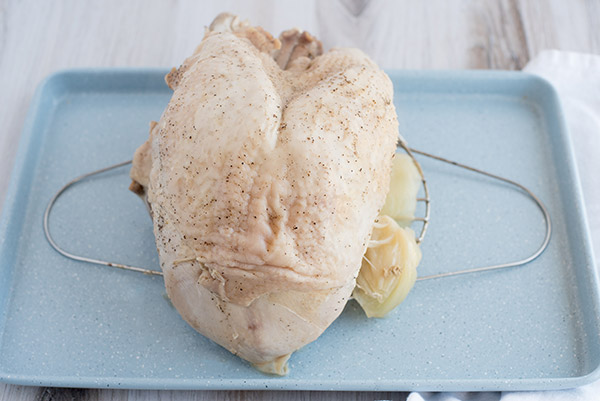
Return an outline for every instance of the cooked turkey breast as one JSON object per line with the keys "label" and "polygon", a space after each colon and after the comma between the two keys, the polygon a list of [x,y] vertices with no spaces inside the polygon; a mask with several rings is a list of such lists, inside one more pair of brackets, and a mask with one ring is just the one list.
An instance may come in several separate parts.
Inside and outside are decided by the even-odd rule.
{"label": "cooked turkey breast", "polygon": [[279,39],[226,13],[217,17],[192,56],[165,78],[175,93],[158,123],[152,123],[149,140],[136,151],[131,175],[135,188],[145,196],[152,213],[157,247],[169,297],[181,316],[196,330],[267,372],[285,374],[287,357],[294,351],[317,338],[341,312],[352,291],[374,223],[388,191],[391,162],[398,133],[391,80],[361,51],[354,49],[334,49],[322,55],[321,43],[307,33],[294,30],[284,32]]}

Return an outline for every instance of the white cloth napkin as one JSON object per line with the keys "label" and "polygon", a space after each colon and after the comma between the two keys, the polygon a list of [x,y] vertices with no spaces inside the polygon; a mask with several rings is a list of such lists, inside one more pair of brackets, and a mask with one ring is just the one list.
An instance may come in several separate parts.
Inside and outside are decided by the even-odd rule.
{"label": "white cloth napkin", "polygon": [[[528,63],[523,71],[543,77],[554,85],[560,95],[568,129],[574,146],[583,192],[591,234],[594,252],[596,256],[596,266],[600,268],[600,55],[584,54],[551,50],[542,52]],[[486,393],[411,393],[407,401],[560,401],[596,401],[600,399],[600,381],[575,389],[559,391]]]}

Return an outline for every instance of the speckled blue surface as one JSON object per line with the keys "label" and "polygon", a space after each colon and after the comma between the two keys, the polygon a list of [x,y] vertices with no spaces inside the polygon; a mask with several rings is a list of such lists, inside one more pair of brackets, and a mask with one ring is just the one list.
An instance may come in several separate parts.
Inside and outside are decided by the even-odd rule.
{"label": "speckled blue surface", "polygon": [[[496,72],[389,72],[395,85],[401,133],[412,146],[510,177],[531,188],[548,206],[555,228],[548,250],[538,259],[525,267],[417,283],[407,300],[385,320],[368,320],[353,301],[339,318],[318,340],[294,354],[290,362],[291,373],[283,378],[266,376],[189,328],[165,299],[162,279],[67,260],[52,250],[42,234],[42,215],[48,199],[63,184],[79,174],[130,158],[136,147],[146,139],[149,120],[158,119],[170,96],[160,70],[81,70],[56,74],[44,82],[37,94],[26,123],[0,225],[0,381],[32,385],[184,389],[489,390],[528,389],[534,390],[573,387],[598,378],[600,361],[598,286],[571,150],[556,95],[545,81],[520,73]],[[433,198],[430,230],[422,247],[421,275],[516,259],[525,256],[543,240],[543,220],[535,205],[517,190],[430,160],[422,160]],[[129,181],[126,168],[70,189],[57,203],[51,222],[55,238],[69,250],[143,266],[157,266],[151,223],[142,203],[127,190]]]}

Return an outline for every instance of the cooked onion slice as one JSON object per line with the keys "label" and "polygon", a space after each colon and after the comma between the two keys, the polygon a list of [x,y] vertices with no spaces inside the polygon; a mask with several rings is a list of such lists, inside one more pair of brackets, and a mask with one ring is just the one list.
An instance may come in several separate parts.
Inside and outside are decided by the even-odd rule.
{"label": "cooked onion slice", "polygon": [[417,195],[420,185],[421,179],[418,171],[412,159],[407,154],[396,154],[393,161],[391,174],[390,189],[387,195],[385,203],[381,211],[381,215],[388,215],[397,221],[401,226],[406,227],[410,225],[414,216],[417,200]]}
{"label": "cooked onion slice", "polygon": [[362,265],[353,294],[354,298],[358,301],[368,317],[383,317],[387,314],[404,300],[415,283],[417,276],[416,268],[421,259],[421,252],[416,242],[414,233],[412,229],[398,225],[394,219],[385,215],[379,217],[375,224],[370,243],[363,259]]}

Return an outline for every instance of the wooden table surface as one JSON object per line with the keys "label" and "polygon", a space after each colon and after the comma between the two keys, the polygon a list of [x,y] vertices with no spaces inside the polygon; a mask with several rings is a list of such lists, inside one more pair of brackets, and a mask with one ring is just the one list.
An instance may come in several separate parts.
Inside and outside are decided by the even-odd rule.
{"label": "wooden table surface", "polygon": [[[557,49],[600,54],[600,0],[457,0],[403,1],[381,0],[282,1],[268,0],[246,1],[239,0],[197,1],[75,1],[34,1],[0,0],[0,128],[0,201],[4,198],[22,127],[34,90],[43,78],[58,70],[77,67],[176,67],[202,39],[204,29],[220,11],[229,11],[244,17],[274,33],[295,26],[309,31],[321,39],[326,47],[351,46],[363,49],[384,69],[520,69],[542,49]],[[329,399],[350,400],[405,399],[406,393],[353,393],[238,391],[145,391],[39,388],[0,384],[0,400],[147,400],[252,400],[257,399],[312,400]]]}

